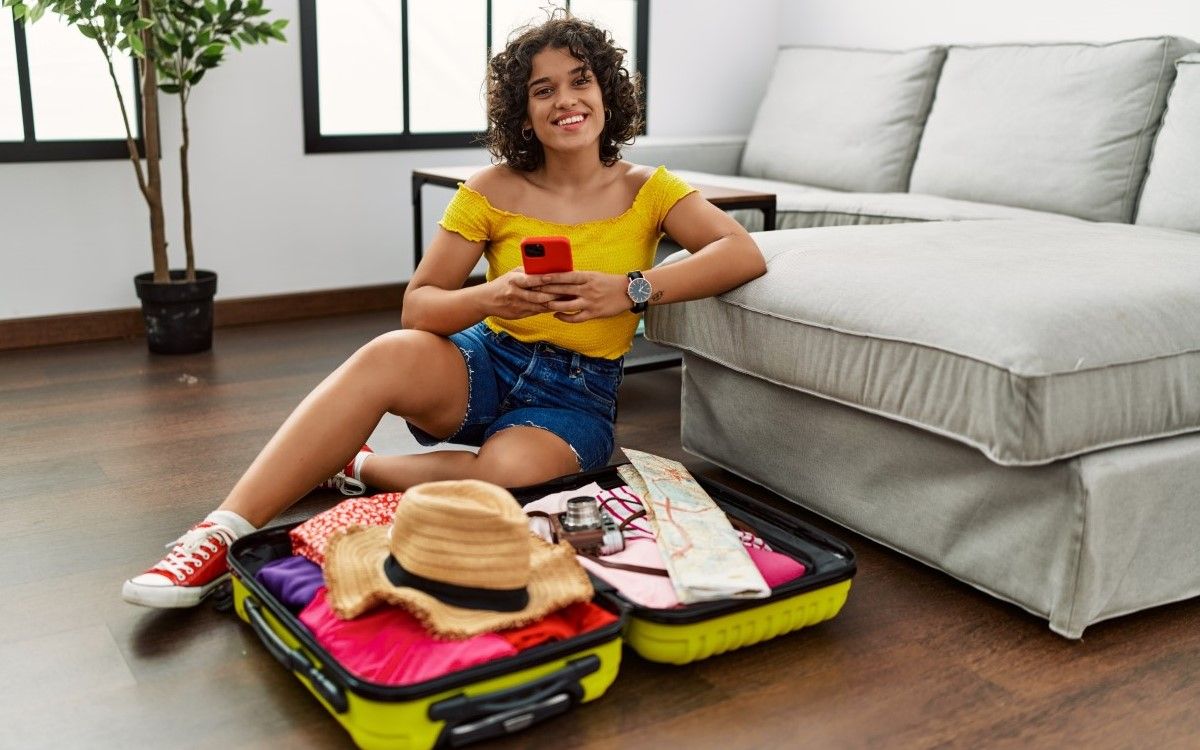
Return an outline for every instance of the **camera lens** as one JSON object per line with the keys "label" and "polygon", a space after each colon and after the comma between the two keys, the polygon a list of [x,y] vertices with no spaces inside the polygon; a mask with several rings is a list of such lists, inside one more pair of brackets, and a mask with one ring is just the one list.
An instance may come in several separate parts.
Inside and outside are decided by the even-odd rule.
{"label": "camera lens", "polygon": [[566,511],[562,519],[562,524],[565,529],[569,530],[590,529],[599,528],[601,524],[600,508],[597,500],[589,496],[578,496],[567,500]]}
{"label": "camera lens", "polygon": [[529,244],[525,246],[526,254],[529,257],[544,257],[545,253],[544,245],[535,243],[533,244]]}

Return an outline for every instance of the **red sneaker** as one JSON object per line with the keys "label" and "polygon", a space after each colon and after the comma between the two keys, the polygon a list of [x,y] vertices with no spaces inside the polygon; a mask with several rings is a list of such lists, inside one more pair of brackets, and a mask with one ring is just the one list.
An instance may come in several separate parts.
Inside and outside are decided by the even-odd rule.
{"label": "red sneaker", "polygon": [[173,543],[168,554],[156,565],[144,573],[126,581],[122,590],[123,599],[129,603],[156,608],[178,608],[195,606],[228,577],[227,552],[235,537],[234,533],[224,526],[208,521],[203,521],[192,528]]}
{"label": "red sneaker", "polygon": [[357,477],[354,467],[359,455],[363,453],[374,453],[369,446],[364,444],[360,450],[347,464],[342,471],[318,484],[315,489],[336,489],[346,496],[356,496],[363,495],[367,489],[367,485]]}

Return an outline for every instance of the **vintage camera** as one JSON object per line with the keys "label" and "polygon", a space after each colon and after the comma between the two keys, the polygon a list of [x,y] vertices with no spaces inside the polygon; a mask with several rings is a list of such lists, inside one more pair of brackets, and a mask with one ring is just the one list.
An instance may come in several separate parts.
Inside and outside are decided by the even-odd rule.
{"label": "vintage camera", "polygon": [[567,500],[566,512],[550,515],[550,521],[557,539],[568,541],[579,554],[600,556],[613,554],[625,548],[624,536],[615,519],[602,509],[598,501],[591,496],[578,496]]}

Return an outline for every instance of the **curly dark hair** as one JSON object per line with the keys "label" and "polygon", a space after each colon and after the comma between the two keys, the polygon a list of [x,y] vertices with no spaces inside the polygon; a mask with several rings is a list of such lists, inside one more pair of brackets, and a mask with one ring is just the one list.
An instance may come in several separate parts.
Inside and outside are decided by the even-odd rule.
{"label": "curly dark hair", "polygon": [[544,23],[521,30],[489,64],[487,83],[487,110],[489,126],[482,143],[497,160],[502,160],[515,169],[533,171],[543,164],[545,157],[543,146],[535,136],[527,140],[521,134],[528,107],[528,83],[534,55],[547,48],[566,49],[573,56],[586,64],[600,87],[607,117],[600,144],[600,159],[608,167],[620,159],[621,146],[631,143],[641,127],[642,113],[638,81],[622,66],[626,50],[616,46],[610,34],[590,23],[567,15],[553,15]]}

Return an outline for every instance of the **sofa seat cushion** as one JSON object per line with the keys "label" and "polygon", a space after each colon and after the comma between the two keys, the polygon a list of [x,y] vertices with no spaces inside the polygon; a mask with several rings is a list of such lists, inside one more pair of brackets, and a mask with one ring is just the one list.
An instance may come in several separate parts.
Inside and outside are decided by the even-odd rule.
{"label": "sofa seat cushion", "polygon": [[[694,185],[703,184],[773,193],[777,195],[776,229],[934,221],[952,221],[990,219],[1013,219],[1081,221],[1065,215],[999,205],[966,201],[916,193],[857,193],[826,190],[804,185],[740,176],[729,176],[686,171],[674,171],[677,175]],[[734,211],[735,217],[753,232],[763,228],[762,214],[757,210]]]}
{"label": "sofa seat cushion", "polygon": [[1167,102],[1167,110],[1155,144],[1135,223],[1200,232],[1200,52],[1182,57],[1177,63],[1177,75]]}
{"label": "sofa seat cushion", "polygon": [[1067,214],[1097,221],[1131,222],[1150,152],[1174,75],[1174,60],[1197,49],[1196,43],[1171,36],[1098,44],[1018,44],[949,47],[912,173],[909,190],[966,200],[1002,204]]}
{"label": "sofa seat cushion", "polygon": [[971,445],[1002,465],[1036,465],[1110,446],[1200,430],[1200,248],[1200,237],[1180,232],[1113,224],[1002,220],[823,228],[757,233],[755,237],[768,261],[768,274],[717,298],[650,308],[646,335],[745,373],[927,429]]}
{"label": "sofa seat cushion", "polygon": [[905,191],[945,50],[933,47],[900,52],[816,47],[792,47],[779,50],[771,78],[749,134],[739,172],[750,176],[823,186],[834,190]]}

